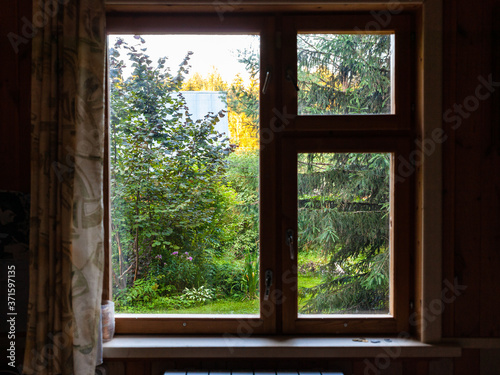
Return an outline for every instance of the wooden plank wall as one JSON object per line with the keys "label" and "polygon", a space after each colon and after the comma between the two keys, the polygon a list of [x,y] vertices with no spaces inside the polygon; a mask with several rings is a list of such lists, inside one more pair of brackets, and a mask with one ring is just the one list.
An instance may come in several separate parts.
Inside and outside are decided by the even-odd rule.
{"label": "wooden plank wall", "polygon": [[444,110],[445,117],[444,126],[449,139],[444,143],[444,239],[443,278],[452,282],[456,277],[458,283],[468,287],[443,313],[443,337],[477,338],[500,337],[500,271],[500,115],[500,83],[489,87],[488,81],[500,82],[499,57],[500,42],[498,26],[500,2],[496,0],[474,2],[459,0],[444,0],[444,7]]}
{"label": "wooden plank wall", "polygon": [[[449,137],[443,145],[444,149],[444,237],[443,276],[448,281],[456,280],[468,288],[453,303],[446,306],[442,316],[443,336],[451,338],[479,338],[500,337],[500,223],[500,86],[486,87],[484,81],[500,82],[500,0],[487,0],[472,2],[465,0],[444,0],[444,91],[443,114],[449,113],[443,124]],[[30,44],[21,44],[16,54],[7,36],[10,31],[22,36],[25,17],[31,19],[31,0],[4,0],[0,17],[0,67],[0,189],[29,191],[30,71]],[[395,359],[381,374],[498,374],[500,349],[463,349],[463,357],[455,359]],[[235,365],[230,361],[202,360],[186,363],[157,360],[121,361],[107,360],[111,374],[159,374],[167,368],[181,368],[198,364],[200,368],[230,368]],[[347,374],[375,374],[364,360],[320,361],[320,362],[258,361],[247,362],[249,368],[301,368],[343,370]],[[489,88],[491,95],[483,100]]]}
{"label": "wooden plank wall", "polygon": [[264,360],[236,359],[227,360],[221,359],[209,360],[205,359],[163,360],[105,360],[105,366],[109,375],[163,375],[166,370],[196,371],[226,371],[235,370],[267,372],[282,371],[292,373],[296,370],[318,372],[341,372],[345,375],[477,375],[498,375],[500,367],[500,349],[490,350],[468,349],[463,351],[462,357],[453,359],[447,358],[436,358],[424,359],[420,358],[402,359],[387,357],[374,358],[346,359],[335,360],[329,359],[320,360],[316,359],[268,359]]}

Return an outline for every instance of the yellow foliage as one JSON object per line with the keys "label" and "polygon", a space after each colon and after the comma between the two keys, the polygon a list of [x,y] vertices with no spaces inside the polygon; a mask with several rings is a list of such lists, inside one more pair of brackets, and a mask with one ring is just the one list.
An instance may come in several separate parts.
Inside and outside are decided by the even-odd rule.
{"label": "yellow foliage", "polygon": [[197,72],[184,83],[181,90],[188,91],[226,91],[228,87],[226,83],[223,80],[220,74],[216,68],[212,66],[212,71],[204,78]]}
{"label": "yellow foliage", "polygon": [[[233,108],[228,108],[228,124],[230,135],[230,142],[241,149],[250,150],[254,150],[259,148],[259,143],[258,132],[254,123],[241,109]],[[228,91],[229,87],[227,83],[223,81],[222,77],[216,68],[212,66],[212,71],[204,78],[199,73],[195,73],[182,85],[182,90],[187,91]],[[248,89],[255,93],[258,98],[258,80],[251,79]],[[233,84],[242,90],[246,89],[244,83],[240,76],[237,76]]]}
{"label": "yellow foliage", "polygon": [[259,141],[257,131],[244,113],[237,113],[229,110],[228,117],[228,124],[230,135],[231,135],[230,140],[231,143],[237,145],[239,149],[250,150],[254,150],[259,148]]}
{"label": "yellow foliage", "polygon": [[182,90],[185,91],[204,91],[203,86],[204,84],[202,76],[198,73],[197,72],[193,74],[194,75],[187,80],[189,81],[184,82],[182,86]]}

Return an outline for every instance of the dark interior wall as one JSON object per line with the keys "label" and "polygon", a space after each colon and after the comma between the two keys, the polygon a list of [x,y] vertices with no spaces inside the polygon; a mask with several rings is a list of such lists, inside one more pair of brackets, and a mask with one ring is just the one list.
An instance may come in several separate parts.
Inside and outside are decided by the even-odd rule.
{"label": "dark interior wall", "polygon": [[500,337],[500,293],[500,200],[500,40],[499,36],[500,2],[491,0],[474,2],[459,0],[444,0],[444,7],[443,109],[444,119],[443,125],[449,138],[443,145],[444,199],[443,273],[444,279],[451,280],[457,278],[458,283],[468,287],[451,306],[446,306],[443,316],[443,333],[445,337]]}
{"label": "dark interior wall", "polygon": [[[486,0],[474,2],[462,0],[444,0],[443,111],[445,117],[443,123],[448,138],[444,144],[443,170],[444,176],[443,205],[443,278],[452,282],[456,277],[459,283],[468,287],[453,303],[446,305],[442,317],[444,336],[462,338],[500,338],[500,200],[500,83],[500,40],[499,36],[500,0]],[[4,0],[1,5],[0,20],[0,66],[0,190],[15,190],[29,193],[30,147],[30,30],[26,22],[31,19],[31,0]],[[464,356],[451,362],[423,360],[395,361],[397,369],[393,373],[431,374],[444,367],[455,374],[478,373],[485,358],[498,356],[498,351],[464,350]],[[13,34],[26,39],[17,39],[17,52],[8,37],[15,38]],[[355,361],[345,365],[357,368],[362,364]],[[133,361],[129,371],[143,366]],[[126,370],[126,365],[115,361],[114,365]],[[153,362],[144,367],[151,369]]]}
{"label": "dark interior wall", "polygon": [[31,0],[5,0],[0,7],[0,68],[0,190],[13,190],[28,193],[30,189],[30,98],[31,48],[30,37],[32,30],[28,24],[31,19]]}
{"label": "dark interior wall", "polygon": [[[32,31],[30,24],[32,9],[31,0],[6,0],[1,3],[0,10],[0,191],[5,190],[26,193],[30,193],[30,115],[31,35]],[[10,343],[11,333],[15,333],[15,363],[18,367],[22,362],[23,358],[26,327],[28,290],[29,282],[28,274],[29,266],[27,246],[28,219],[17,226],[17,232],[13,241],[8,236],[6,242],[17,243],[16,255],[4,253],[4,240],[1,245],[0,266],[0,349],[2,353],[0,368],[13,360],[6,358],[7,349],[11,348]],[[14,326],[7,322],[7,276],[14,276],[15,284],[15,306],[17,314]],[[25,194],[16,194],[24,202]],[[15,200],[14,195],[10,195],[10,199]],[[8,274],[8,269],[15,273]]]}

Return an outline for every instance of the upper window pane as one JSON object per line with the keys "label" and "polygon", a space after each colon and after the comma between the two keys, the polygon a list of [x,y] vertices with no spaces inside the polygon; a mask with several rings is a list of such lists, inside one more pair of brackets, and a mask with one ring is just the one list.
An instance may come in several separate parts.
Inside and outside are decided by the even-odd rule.
{"label": "upper window pane", "polygon": [[251,35],[130,35],[110,38],[109,64],[110,84],[110,153],[113,296],[118,313],[198,314],[259,314],[259,142],[258,138],[259,104],[259,37]]}
{"label": "upper window pane", "polygon": [[324,33],[320,34],[297,34],[297,41],[298,115],[336,115],[359,114],[389,114],[394,113],[392,102],[393,98],[393,81],[394,35],[348,34]]}

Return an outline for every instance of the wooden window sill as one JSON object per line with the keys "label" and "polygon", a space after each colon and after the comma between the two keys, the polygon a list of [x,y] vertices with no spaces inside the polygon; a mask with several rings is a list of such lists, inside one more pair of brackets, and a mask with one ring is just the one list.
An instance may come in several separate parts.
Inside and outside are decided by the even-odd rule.
{"label": "wooden window sill", "polygon": [[390,342],[381,337],[366,337],[367,342],[353,341],[357,337],[289,337],[283,336],[261,337],[247,337],[241,338],[231,335],[225,336],[146,336],[118,335],[111,341],[103,345],[103,358],[242,358],[373,358],[380,355],[395,358],[422,358],[445,357],[461,357],[461,348],[453,345],[434,345],[422,343],[416,340],[400,338],[390,338]]}

